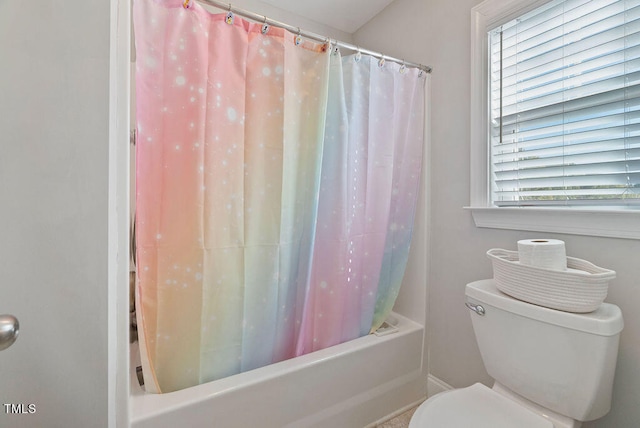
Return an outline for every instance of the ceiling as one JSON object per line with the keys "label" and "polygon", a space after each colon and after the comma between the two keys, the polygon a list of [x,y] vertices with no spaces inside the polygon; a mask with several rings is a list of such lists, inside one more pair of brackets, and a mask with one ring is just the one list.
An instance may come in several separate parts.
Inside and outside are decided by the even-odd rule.
{"label": "ceiling", "polygon": [[394,0],[279,0],[262,0],[263,2],[271,5],[291,12],[314,21],[340,30],[351,34],[357,31],[360,27],[371,19],[381,11]]}

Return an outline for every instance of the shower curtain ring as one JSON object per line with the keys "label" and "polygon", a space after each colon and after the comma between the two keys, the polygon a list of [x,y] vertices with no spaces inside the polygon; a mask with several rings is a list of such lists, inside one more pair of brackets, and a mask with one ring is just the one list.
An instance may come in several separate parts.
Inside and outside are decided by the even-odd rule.
{"label": "shower curtain ring", "polygon": [[297,34],[295,38],[294,37],[294,42],[296,46],[299,46],[302,42],[301,32],[300,27],[297,27]]}
{"label": "shower curtain ring", "polygon": [[330,51],[331,47],[331,39],[327,37],[325,37],[324,45],[322,47],[322,52]]}
{"label": "shower curtain ring", "polygon": [[234,20],[234,15],[232,11],[232,7],[230,2],[228,12],[225,19],[226,23],[230,25],[233,24]]}

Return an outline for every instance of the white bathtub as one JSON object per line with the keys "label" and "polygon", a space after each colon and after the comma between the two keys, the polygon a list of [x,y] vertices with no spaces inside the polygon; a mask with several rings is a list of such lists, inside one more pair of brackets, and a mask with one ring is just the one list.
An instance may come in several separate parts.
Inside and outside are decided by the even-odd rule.
{"label": "white bathtub", "polygon": [[130,406],[131,428],[198,428],[202,427],[237,428],[259,427],[263,428],[304,427],[359,428],[367,426],[398,410],[417,403],[426,396],[426,370],[422,366],[424,327],[395,313],[389,318],[399,329],[396,333],[383,336],[371,335],[296,358],[176,392],[161,394],[147,394],[140,388],[135,375],[137,349],[132,349],[132,370]]}

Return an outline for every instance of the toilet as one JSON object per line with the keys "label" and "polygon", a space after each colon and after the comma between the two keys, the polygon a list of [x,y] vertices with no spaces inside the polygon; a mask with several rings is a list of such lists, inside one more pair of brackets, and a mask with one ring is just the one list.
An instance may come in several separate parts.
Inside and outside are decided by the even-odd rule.
{"label": "toilet", "polygon": [[619,336],[624,324],[620,309],[612,304],[604,303],[594,312],[582,314],[564,312],[527,303],[508,296],[497,289],[493,280],[481,280],[466,285],[466,305],[469,309],[476,338],[485,368],[494,381],[492,389],[478,383],[465,388],[450,390],[434,395],[418,407],[409,424],[409,428],[577,428],[585,421],[596,420],[610,411],[613,382],[618,350]]}

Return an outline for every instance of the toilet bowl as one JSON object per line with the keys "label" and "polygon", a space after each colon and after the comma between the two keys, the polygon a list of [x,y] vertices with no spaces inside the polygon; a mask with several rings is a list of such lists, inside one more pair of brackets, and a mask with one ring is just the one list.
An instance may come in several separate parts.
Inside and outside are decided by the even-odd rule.
{"label": "toilet bowl", "polygon": [[450,390],[434,395],[418,407],[410,422],[409,428],[579,428],[583,422],[597,419],[609,412],[620,334],[624,324],[620,310],[616,305],[604,303],[594,312],[583,314],[568,313],[530,304],[513,298],[499,291],[491,279],[468,284],[466,288],[466,305],[470,310],[476,340],[487,372],[495,381],[493,388],[477,383],[465,388]]}

